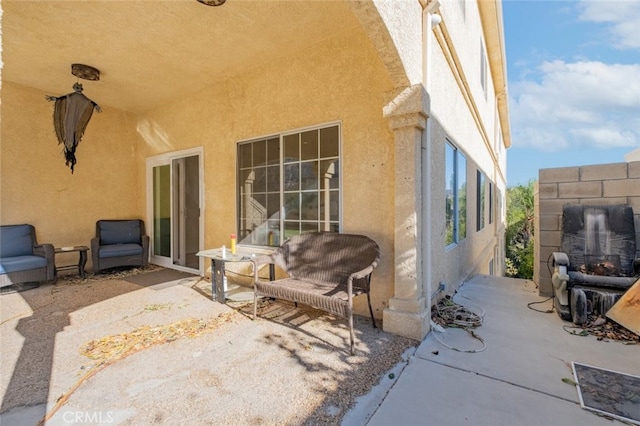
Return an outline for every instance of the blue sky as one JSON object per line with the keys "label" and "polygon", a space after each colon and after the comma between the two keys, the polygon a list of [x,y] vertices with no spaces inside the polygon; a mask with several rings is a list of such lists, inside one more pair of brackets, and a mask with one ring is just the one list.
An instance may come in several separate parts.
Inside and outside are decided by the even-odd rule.
{"label": "blue sky", "polygon": [[640,147],[640,0],[576,0],[570,1],[542,0],[502,0],[504,19],[512,145],[507,152],[507,186],[523,184],[538,177],[538,169],[545,168],[624,162],[626,154]]}

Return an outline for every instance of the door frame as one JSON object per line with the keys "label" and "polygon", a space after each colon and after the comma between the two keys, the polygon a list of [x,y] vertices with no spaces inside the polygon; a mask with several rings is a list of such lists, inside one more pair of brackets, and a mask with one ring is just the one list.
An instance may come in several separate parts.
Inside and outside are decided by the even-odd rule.
{"label": "door frame", "polygon": [[[204,146],[169,152],[152,156],[146,158],[146,223],[148,223],[147,235],[150,235],[150,250],[154,245],[154,229],[155,225],[154,218],[153,168],[157,166],[166,165],[172,165],[173,160],[196,156],[198,157],[199,187],[199,224],[198,249],[203,251],[204,245],[204,225],[205,221],[204,196]],[[171,250],[172,254],[168,263],[165,257],[153,255],[152,249],[150,252],[150,263],[159,265],[168,268],[193,273],[195,269],[179,265],[173,264],[173,255],[174,245],[172,239]],[[201,256],[198,261],[198,274],[204,276],[204,260]],[[173,175],[171,181],[171,211],[174,212],[173,188],[174,182]],[[172,225],[171,230],[172,238],[174,234]]]}

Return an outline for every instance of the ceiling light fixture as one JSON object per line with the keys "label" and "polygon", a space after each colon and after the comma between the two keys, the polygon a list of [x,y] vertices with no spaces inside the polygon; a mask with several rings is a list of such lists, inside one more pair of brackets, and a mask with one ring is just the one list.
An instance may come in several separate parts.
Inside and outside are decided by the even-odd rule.
{"label": "ceiling light fixture", "polygon": [[208,6],[220,6],[224,4],[226,0],[196,0],[199,2]]}
{"label": "ceiling light fixture", "polygon": [[71,69],[72,74],[77,77],[83,79],[94,81],[98,81],[100,78],[100,71],[93,67],[87,65],[81,64],[75,63],[77,64],[72,64]]}

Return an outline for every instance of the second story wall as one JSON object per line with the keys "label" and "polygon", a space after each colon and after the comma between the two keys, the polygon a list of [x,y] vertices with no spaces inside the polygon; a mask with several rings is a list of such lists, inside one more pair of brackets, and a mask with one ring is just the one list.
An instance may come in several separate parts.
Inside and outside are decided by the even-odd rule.
{"label": "second story wall", "polygon": [[[435,27],[430,67],[432,73],[430,94],[433,131],[430,143],[433,154],[433,174],[432,191],[434,236],[437,240],[434,246],[445,248],[441,251],[434,252],[434,282],[443,281],[456,286],[473,273],[498,274],[503,272],[504,199],[506,192],[506,149],[502,135],[502,130],[484,37],[484,28],[476,2],[452,2],[443,2],[439,10],[443,21]],[[447,185],[450,178],[443,166],[447,161],[446,152],[452,144],[464,163],[464,181],[460,189],[464,191],[465,215],[465,236],[453,244],[448,244],[445,212],[447,208]]]}

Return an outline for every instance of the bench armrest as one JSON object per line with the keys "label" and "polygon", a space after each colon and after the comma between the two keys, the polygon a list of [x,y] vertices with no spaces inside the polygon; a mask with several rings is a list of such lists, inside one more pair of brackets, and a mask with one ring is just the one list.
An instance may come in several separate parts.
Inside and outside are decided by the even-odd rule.
{"label": "bench armrest", "polygon": [[[351,274],[348,279],[347,284],[347,291],[350,301],[353,295],[353,282],[365,279],[366,281],[365,287],[362,288],[361,289],[368,293],[370,286],[370,278],[373,271],[377,263],[378,262],[374,262],[373,264],[357,272]],[[361,284],[358,286],[362,287]]]}
{"label": "bench armrest", "polygon": [[373,271],[376,265],[374,264],[373,264],[360,271],[351,274],[350,277],[352,279],[360,279],[365,278],[370,275]]}
{"label": "bench armrest", "polygon": [[261,266],[267,264],[271,264],[275,263],[275,260],[273,254],[269,254],[265,255],[261,255],[251,259],[251,261],[254,265],[256,267]]}
{"label": "bench armrest", "polygon": [[271,264],[275,264],[275,254],[268,254],[266,255],[261,255],[251,259],[251,263],[253,264],[253,270],[254,274],[253,281],[253,285],[260,279],[259,274],[260,266]]}

